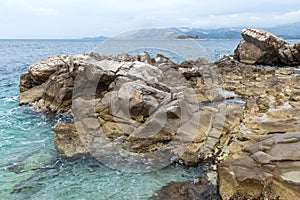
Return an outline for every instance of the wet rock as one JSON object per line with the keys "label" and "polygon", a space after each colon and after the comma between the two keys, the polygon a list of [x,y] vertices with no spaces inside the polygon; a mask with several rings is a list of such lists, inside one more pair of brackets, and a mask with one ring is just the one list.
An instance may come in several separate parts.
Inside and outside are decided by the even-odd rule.
{"label": "wet rock", "polygon": [[299,121],[300,123],[299,109],[296,107],[288,107],[283,105],[275,109],[269,109],[269,106],[273,106],[271,102],[275,99],[261,98],[248,99],[247,103],[246,112],[247,114],[244,121],[247,129],[256,134],[260,134],[260,135],[264,134],[283,133],[299,131],[300,127]]}
{"label": "wet rock", "polygon": [[[277,135],[258,137],[255,138],[246,142],[234,143],[230,146],[235,146],[232,150],[229,158],[218,166],[220,194],[223,199],[257,199],[261,198],[272,199],[299,199],[300,195],[299,190],[300,192],[299,184],[300,180],[295,177],[291,178],[289,173],[298,173],[300,169],[299,159],[300,157],[299,151],[300,145],[300,133],[287,133],[282,135]],[[241,146],[238,149],[237,146]]]}

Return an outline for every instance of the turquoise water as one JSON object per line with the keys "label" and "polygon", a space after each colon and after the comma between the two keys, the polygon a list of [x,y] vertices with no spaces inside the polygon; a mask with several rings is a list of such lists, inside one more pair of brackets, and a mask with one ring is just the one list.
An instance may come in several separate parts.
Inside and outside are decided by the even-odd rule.
{"label": "turquoise water", "polygon": [[[158,171],[142,174],[131,174],[110,169],[93,160],[70,162],[62,160],[55,150],[53,139],[55,134],[50,129],[60,118],[52,119],[42,113],[37,113],[28,106],[18,106],[19,87],[18,89],[20,74],[28,69],[29,65],[53,55],[60,54],[77,54],[91,51],[98,45],[100,41],[86,40],[0,40],[0,153],[1,157],[0,162],[0,199],[122,199],[147,199],[152,196],[155,191],[172,181],[192,181],[205,172],[206,167],[190,168],[185,168],[181,166],[170,166]],[[215,60],[225,54],[231,53],[239,41],[219,41],[199,41]]]}

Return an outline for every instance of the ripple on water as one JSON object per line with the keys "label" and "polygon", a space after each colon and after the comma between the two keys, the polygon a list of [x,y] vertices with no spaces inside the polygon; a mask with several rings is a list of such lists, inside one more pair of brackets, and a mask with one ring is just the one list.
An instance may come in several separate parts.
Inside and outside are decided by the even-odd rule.
{"label": "ripple on water", "polygon": [[39,172],[26,182],[18,186],[17,190],[11,195],[11,199],[16,198],[26,198],[29,194],[31,199],[41,199],[45,198],[50,199],[65,199],[65,197],[72,199],[129,199],[147,199],[152,196],[155,191],[172,181],[192,181],[201,174],[203,174],[203,168],[187,169],[182,167],[170,166],[162,170],[144,174],[139,174],[120,172],[113,170],[102,165],[95,161],[90,160],[85,162],[66,163],[58,169],[53,169],[45,171],[42,173]]}

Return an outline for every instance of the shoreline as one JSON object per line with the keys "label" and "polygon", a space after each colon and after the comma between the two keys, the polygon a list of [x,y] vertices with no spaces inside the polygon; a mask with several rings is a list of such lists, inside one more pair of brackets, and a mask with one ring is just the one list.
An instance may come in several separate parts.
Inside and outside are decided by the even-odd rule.
{"label": "shoreline", "polygon": [[[295,167],[291,170],[296,173],[300,168],[297,164],[298,154],[294,155],[288,160],[279,153],[290,155],[291,151],[299,151],[300,135],[297,131],[300,118],[297,114],[300,108],[299,77],[298,70],[286,68],[260,67],[239,62],[245,60],[252,63],[272,66],[277,65],[278,60],[285,65],[299,65],[299,60],[291,60],[280,54],[272,54],[275,59],[270,60],[267,54],[258,54],[261,46],[248,42],[247,37],[253,37],[252,33],[258,31],[249,29],[242,33],[244,38],[240,43],[235,52],[235,58],[225,57],[213,63],[198,60],[176,64],[160,54],[152,58],[145,52],[137,56],[132,56],[124,54],[113,57],[106,57],[95,53],[75,56],[63,55],[55,56],[30,66],[29,71],[21,76],[21,84],[20,105],[26,104],[37,101],[35,109],[46,110],[50,109],[55,112],[65,112],[72,109],[80,120],[73,124],[63,123],[56,124],[53,129],[56,133],[55,139],[56,149],[67,158],[81,156],[90,151],[88,145],[98,133],[99,127],[108,139],[106,145],[105,153],[118,152],[120,147],[113,144],[117,143],[126,146],[124,150],[131,153],[122,154],[137,159],[142,155],[160,150],[164,145],[187,166],[192,166],[204,161],[211,160],[218,164],[219,192],[223,199],[244,197],[249,198],[255,198],[265,194],[267,198],[274,198],[281,197],[280,190],[287,190],[290,199],[297,197],[297,180],[287,182],[284,178],[289,164]],[[180,93],[169,93],[174,89],[172,85],[164,83],[171,74],[165,73],[157,83],[140,72],[146,69],[147,74],[159,74],[162,66],[167,66],[188,81],[181,84],[190,84],[192,88],[183,88],[183,90],[195,90],[184,98]],[[74,86],[73,78],[80,68],[84,69],[83,78],[79,84],[90,85],[86,80],[99,80],[103,86],[98,90],[98,85],[93,85],[99,99],[75,99],[69,98]],[[130,106],[131,117],[129,121],[117,113],[110,113],[109,108],[112,104],[104,103],[111,97],[113,105],[122,105],[120,99],[114,97],[115,93],[124,101],[130,101],[141,102]],[[178,126],[177,119],[178,113],[190,110],[193,102],[211,103],[215,106],[204,105],[200,108],[192,107],[194,114],[188,112],[184,114],[188,117],[183,126]],[[158,131],[156,137],[141,138],[142,133],[147,131],[147,127],[141,130],[134,128],[144,124],[154,127],[158,126],[165,128]],[[272,35],[270,41],[283,45],[297,58],[298,45],[292,46]],[[167,124],[162,124],[149,117],[147,108],[153,111],[156,117],[163,117],[162,113],[170,113],[166,116]],[[201,73],[212,74],[215,66],[220,72],[214,81],[209,83],[204,79]],[[236,97],[244,97],[246,106],[241,106],[234,103],[224,105],[225,101]],[[199,129],[197,124],[191,122],[201,116],[208,120],[200,124],[200,132],[194,132]],[[227,91],[233,92],[234,96],[225,96],[217,91],[220,87]],[[154,99],[159,102],[168,101],[161,108],[156,106],[147,98]],[[188,97],[187,108],[175,106]],[[196,138],[186,145],[184,141],[189,134]],[[250,182],[245,185],[237,178],[243,177]],[[80,91],[75,96],[90,94],[88,90],[84,92]],[[110,66],[112,70],[103,69],[103,64]],[[294,148],[286,148],[280,144],[288,144]],[[259,144],[266,146],[266,149],[258,149]],[[251,188],[255,182],[259,183],[256,189]],[[102,161],[103,154],[95,154]],[[98,77],[93,76],[95,71],[102,76]],[[95,63],[91,71],[89,62]],[[159,161],[167,162],[159,157],[154,157]],[[272,168],[279,168],[281,172],[273,171]],[[265,183],[265,175],[271,181]],[[90,106],[85,105],[96,105],[96,111]],[[126,66],[131,66],[130,71],[126,71]],[[82,135],[87,141],[81,142]],[[113,154],[113,158],[118,158],[118,154]],[[259,174],[253,178],[251,173]],[[273,140],[280,141],[275,143],[269,143]],[[135,93],[123,93],[130,90]],[[171,142],[176,139],[176,146]],[[184,137],[180,137],[179,133],[183,133]],[[55,84],[50,83],[50,77]],[[283,152],[277,152],[279,147]],[[103,99],[104,104],[98,102]],[[78,127],[85,127],[81,131]],[[68,143],[64,140],[69,137]],[[250,192],[239,193],[246,190]],[[251,134],[242,134],[246,132]]]}

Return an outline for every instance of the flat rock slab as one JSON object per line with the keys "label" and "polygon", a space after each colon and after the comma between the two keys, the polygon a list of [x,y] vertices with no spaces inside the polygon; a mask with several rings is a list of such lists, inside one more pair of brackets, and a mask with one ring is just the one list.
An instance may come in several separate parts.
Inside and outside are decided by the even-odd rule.
{"label": "flat rock slab", "polygon": [[[232,144],[231,158],[219,164],[218,168],[220,188],[220,193],[223,199],[237,199],[238,196],[242,196],[247,199],[253,199],[263,197],[270,199],[274,198],[285,199],[300,199],[300,193],[300,132],[296,133],[288,133],[280,135],[272,135],[260,137],[246,142]],[[243,146],[242,154],[237,146]]]}

